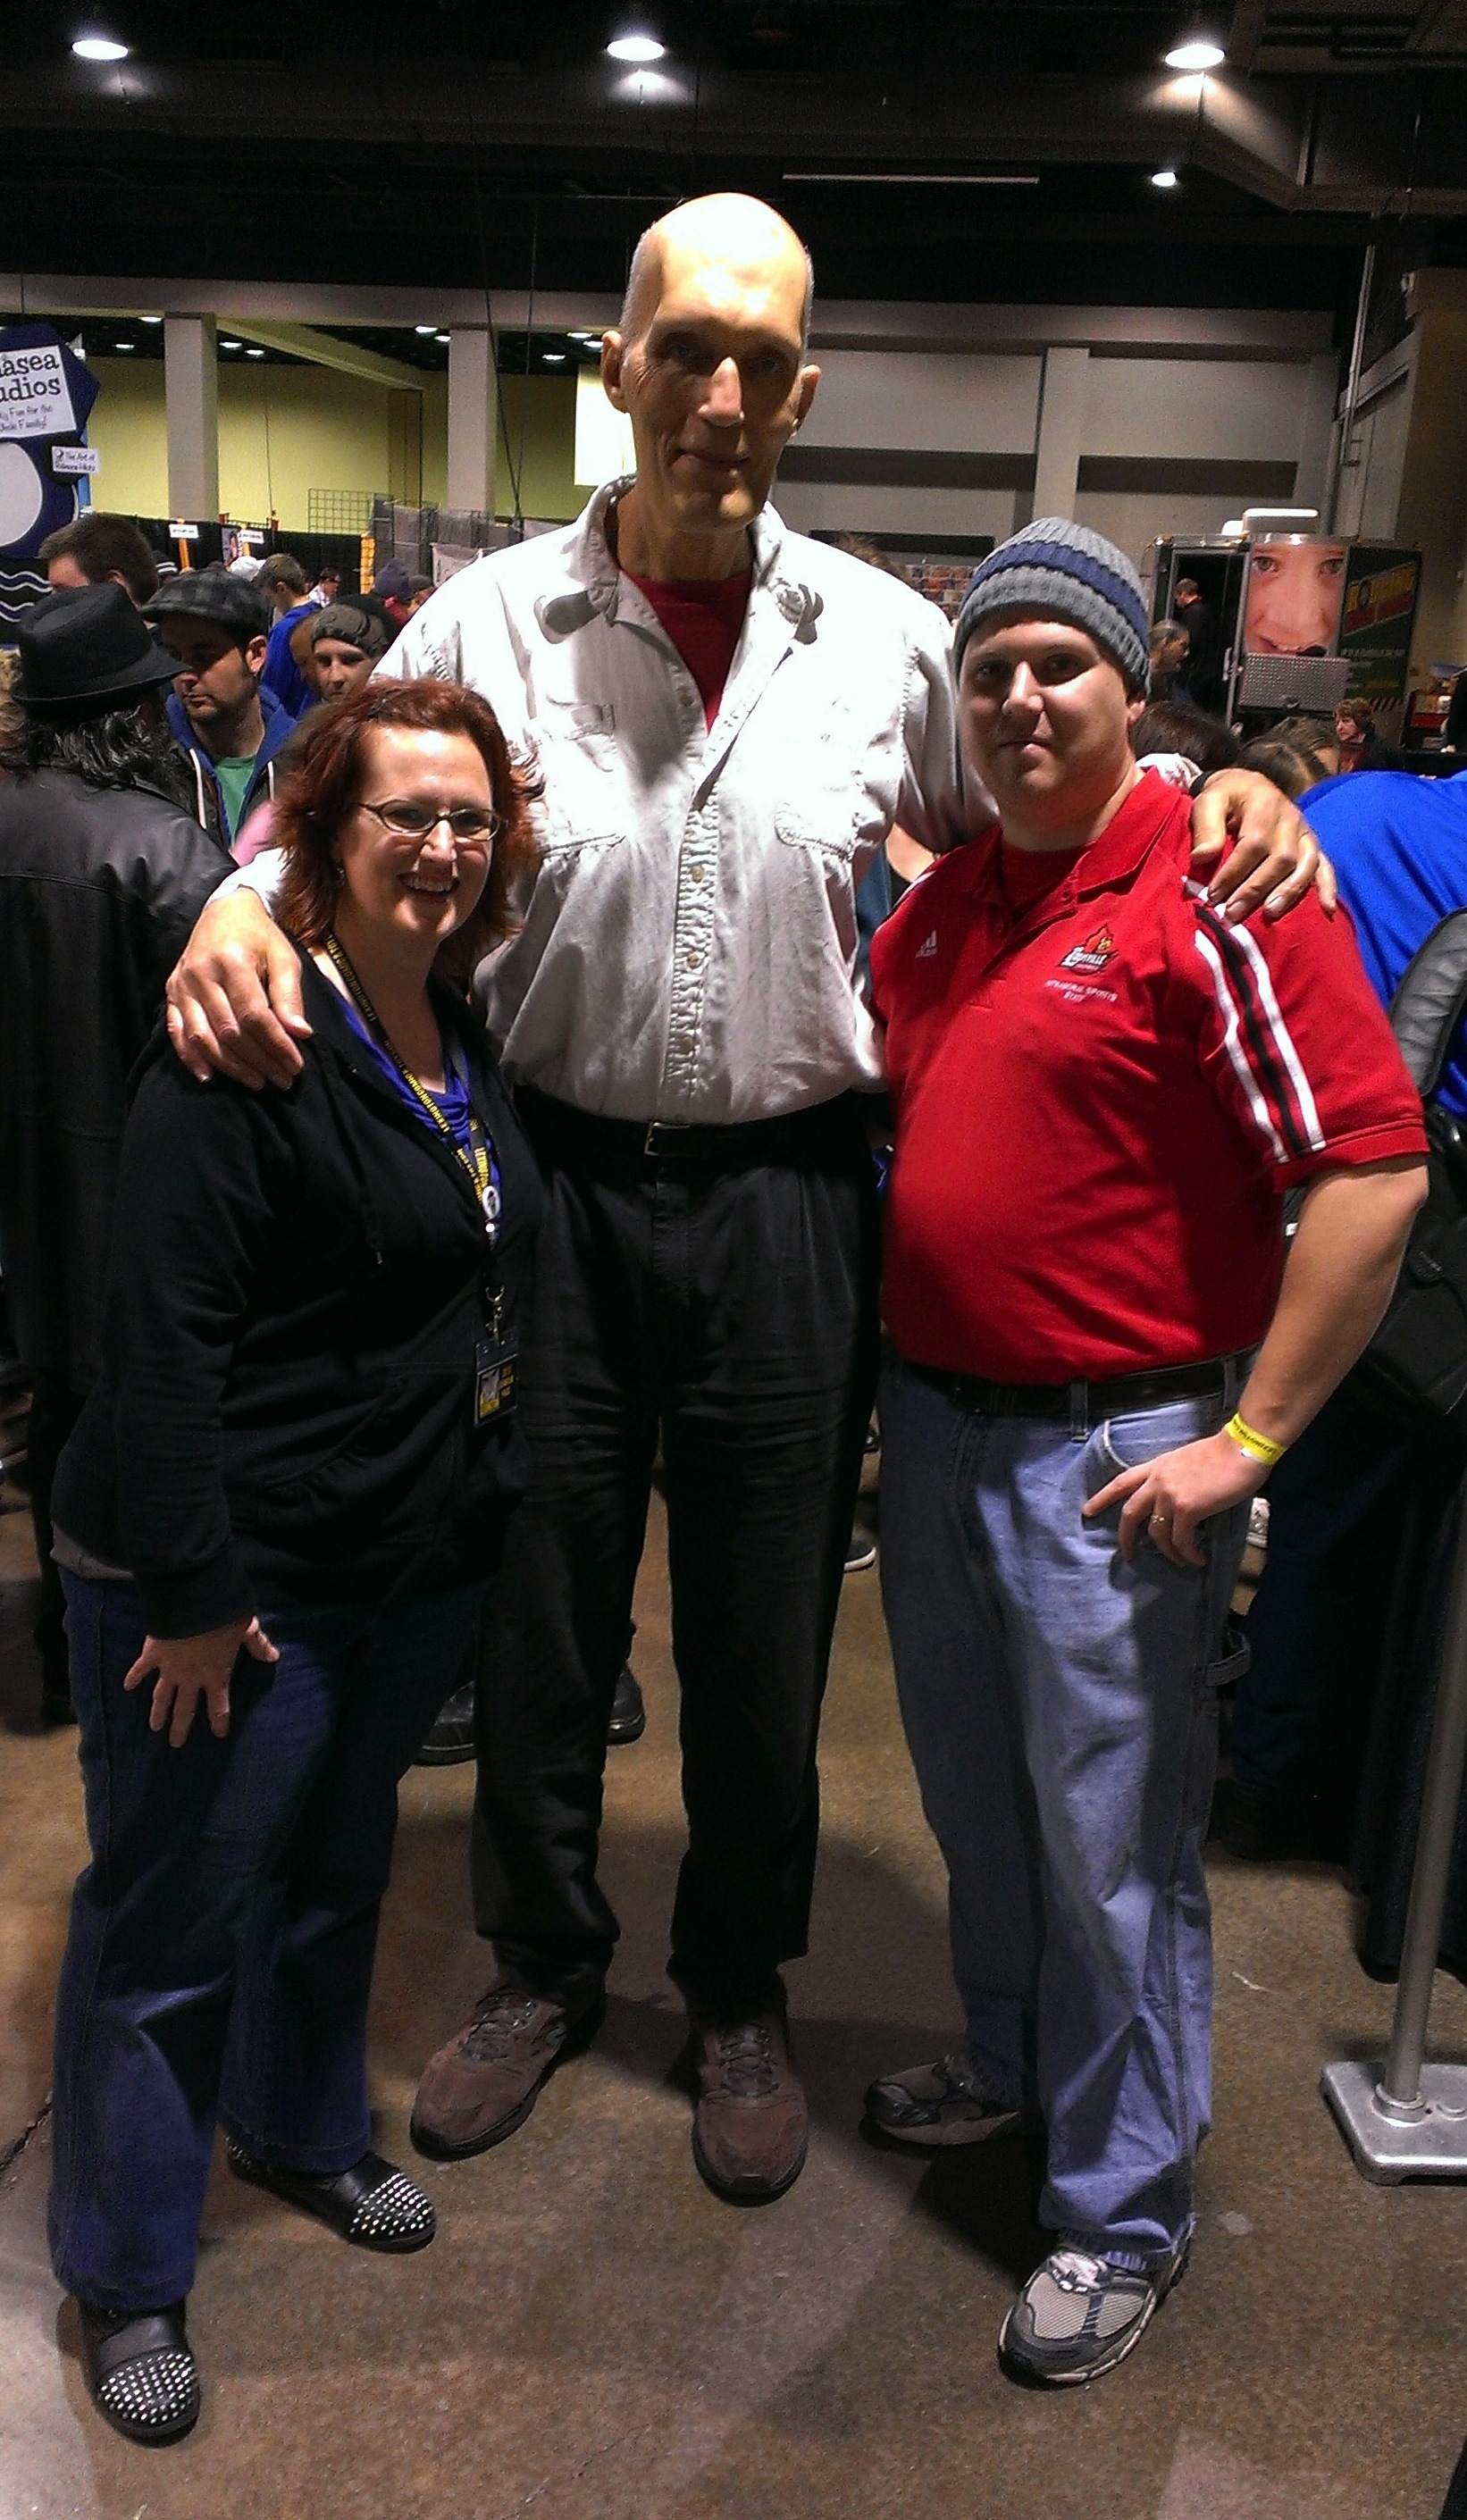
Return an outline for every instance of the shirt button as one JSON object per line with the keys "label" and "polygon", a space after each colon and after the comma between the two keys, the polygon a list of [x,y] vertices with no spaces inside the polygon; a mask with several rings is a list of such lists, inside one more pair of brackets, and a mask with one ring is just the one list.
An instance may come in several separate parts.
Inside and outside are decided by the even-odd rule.
{"label": "shirt button", "polygon": [[690,878],[693,882],[700,883],[705,879],[706,870],[703,865],[695,865],[690,868]]}
{"label": "shirt button", "polygon": [[696,970],[701,967],[702,955],[695,951],[689,953],[686,958],[686,968],[690,970]]}
{"label": "shirt button", "polygon": [[691,687],[685,684],[677,686],[676,697],[679,702],[685,706],[691,706],[695,696]]}

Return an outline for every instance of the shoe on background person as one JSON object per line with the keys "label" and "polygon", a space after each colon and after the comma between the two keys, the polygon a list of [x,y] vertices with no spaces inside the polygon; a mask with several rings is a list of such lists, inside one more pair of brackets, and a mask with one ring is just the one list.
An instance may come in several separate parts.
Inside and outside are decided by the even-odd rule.
{"label": "shoe on background person", "polygon": [[643,1736],[647,1721],[643,1692],[629,1665],[623,1663],[617,1682],[608,1728],[609,1746],[622,1746],[631,1744]]}
{"label": "shoe on background person", "polygon": [[711,2006],[690,1996],[688,2063],[698,2089],[692,2142],[695,2164],[708,2185],[726,2202],[756,2205],[776,2199],[792,2185],[805,2163],[808,2138],[808,2107],[791,2051],[782,1988],[774,2000],[759,2007]]}
{"label": "shoe on background person", "polygon": [[1024,2125],[1025,2109],[1002,2094],[995,2078],[978,2061],[957,2053],[873,2081],[864,2094],[864,2108],[870,2120],[883,2134],[901,2141],[927,2146],[951,2146],[976,2143],[1011,2134]]}
{"label": "shoe on background person", "polygon": [[475,1682],[472,1676],[458,1685],[445,1701],[414,1762],[419,1767],[444,1766],[467,1763],[475,1757]]}
{"label": "shoe on background person", "polygon": [[1191,2236],[1160,2267],[1144,2271],[1122,2268],[1072,2241],[1061,2240],[1026,2283],[1004,2318],[998,2340],[999,2360],[1009,2376],[1031,2385],[1050,2386],[1083,2384],[1115,2368],[1136,2346],[1155,2313],[1185,2272]]}
{"label": "shoe on background person", "polygon": [[513,1985],[495,1984],[481,1998],[469,2021],[434,2054],[420,2079],[409,2131],[415,2147],[430,2158],[460,2159],[487,2149],[511,2136],[528,2118],[551,2072],[592,2040],[604,2014],[604,1992],[599,1986],[565,2003]]}
{"label": "shoe on background person", "polygon": [[849,1574],[867,1570],[875,1564],[877,1555],[876,1540],[857,1523],[853,1527],[845,1557],[844,1572]]}

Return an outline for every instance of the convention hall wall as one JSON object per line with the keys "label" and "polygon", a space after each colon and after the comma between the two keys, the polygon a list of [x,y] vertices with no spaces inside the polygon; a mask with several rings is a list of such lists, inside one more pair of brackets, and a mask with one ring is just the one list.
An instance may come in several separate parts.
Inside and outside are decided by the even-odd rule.
{"label": "convention hall wall", "polygon": [[[1340,360],[1320,344],[1316,319],[1300,318],[1297,347],[1234,357],[1063,351],[1061,377],[1052,345],[993,351],[818,348],[823,382],[807,424],[787,459],[777,498],[790,522],[803,528],[1003,535],[1033,511],[1036,490],[1140,557],[1157,532],[1215,530],[1244,504],[1322,497]],[[305,528],[310,489],[444,501],[448,388],[442,376],[425,376],[421,396],[314,366],[219,361],[220,505],[241,521],[276,514],[285,527]],[[512,513],[517,474],[523,514],[558,520],[574,515],[586,494],[574,472],[574,378],[502,376],[494,489],[498,514]],[[94,362],[103,388],[90,432],[101,456],[97,504],[154,516],[168,509],[162,363],[101,357]],[[1056,421],[1060,383],[1069,402]]]}

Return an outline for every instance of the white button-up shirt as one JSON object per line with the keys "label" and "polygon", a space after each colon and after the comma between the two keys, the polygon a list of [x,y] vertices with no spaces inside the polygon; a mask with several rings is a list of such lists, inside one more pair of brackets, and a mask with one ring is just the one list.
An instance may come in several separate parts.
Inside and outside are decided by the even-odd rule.
{"label": "white button-up shirt", "polygon": [[[906,585],[838,551],[789,531],[769,507],[753,525],[752,586],[740,643],[711,730],[692,674],[640,591],[612,556],[604,520],[623,481],[604,486],[573,526],[483,557],[440,588],[407,626],[377,672],[463,681],[489,700],[514,750],[536,757],[544,780],[540,860],[520,931],[480,968],[483,1008],[511,1074],[588,1111],[636,1121],[743,1122],[789,1112],[883,1081],[880,1040],[857,984],[855,889],[894,823],[930,847],[946,848],[992,815],[959,762],[944,616]],[[248,873],[267,888],[263,856]]]}

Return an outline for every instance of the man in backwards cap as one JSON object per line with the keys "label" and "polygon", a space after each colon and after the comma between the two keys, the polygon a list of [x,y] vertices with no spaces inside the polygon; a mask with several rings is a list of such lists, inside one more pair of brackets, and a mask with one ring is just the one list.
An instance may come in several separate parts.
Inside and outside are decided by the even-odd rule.
{"label": "man in backwards cap", "polygon": [[[1343,916],[1331,922],[1312,898],[1280,923],[1225,922],[1189,875],[1188,801],[1132,757],[1149,676],[1141,584],[1122,553],[1079,525],[1051,518],[1011,538],[974,575],[955,628],[955,671],[963,754],[997,801],[1001,826],[939,863],[877,934],[871,960],[897,1132],[888,1206],[883,1310],[899,1357],[882,1394],[884,1593],[904,1719],[928,1816],[949,1866],[953,1962],[969,2024],[964,2053],[877,2082],[866,2105],[888,2134],[924,2144],[984,2140],[1043,2111],[1049,2171],[1040,2212],[1056,2243],[1007,2314],[999,2344],[1007,2368],[1031,2382],[1085,2382],[1127,2355],[1187,2261],[1195,2149],[1209,2123],[1211,1951],[1201,1846],[1212,1787],[1222,1636],[1252,1498],[1359,1353],[1382,1312],[1425,1180],[1421,1108]],[[1305,1199],[1285,1268],[1281,1200],[1296,1186]]]}

